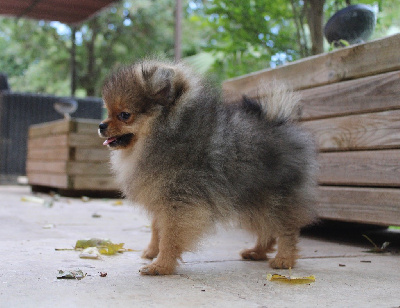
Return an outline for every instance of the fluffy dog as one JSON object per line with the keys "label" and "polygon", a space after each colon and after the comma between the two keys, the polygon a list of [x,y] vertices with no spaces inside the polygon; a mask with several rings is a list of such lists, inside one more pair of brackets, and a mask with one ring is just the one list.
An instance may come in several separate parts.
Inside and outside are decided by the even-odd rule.
{"label": "fluffy dog", "polygon": [[297,258],[296,246],[301,228],[315,219],[314,196],[315,186],[316,152],[314,143],[308,134],[295,124],[296,105],[298,100],[294,94],[275,83],[263,94],[263,99],[250,99],[245,97],[238,103],[223,103],[220,93],[182,64],[165,63],[153,60],[147,60],[136,64],[118,69],[107,78],[104,84],[102,94],[109,115],[99,126],[99,135],[107,140],[103,143],[110,148],[112,167],[122,191],[129,200],[142,205],[152,217],[152,235],[150,243],[142,257],[156,260],[139,271],[144,275],[164,275],[173,273],[183,252],[193,249],[197,241],[219,221],[230,223],[234,219],[243,228],[258,236],[255,247],[241,252],[242,259],[265,260],[278,239],[277,255],[269,263],[274,268],[286,268],[293,267]]}

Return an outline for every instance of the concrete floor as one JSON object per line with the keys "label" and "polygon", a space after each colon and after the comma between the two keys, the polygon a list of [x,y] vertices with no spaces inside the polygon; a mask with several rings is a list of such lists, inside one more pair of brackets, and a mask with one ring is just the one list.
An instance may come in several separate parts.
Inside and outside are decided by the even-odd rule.
{"label": "concrete floor", "polygon": [[[317,282],[301,285],[282,284],[266,280],[267,273],[279,273],[288,276],[288,270],[272,270],[266,262],[241,261],[238,253],[241,249],[252,246],[253,238],[239,230],[227,230],[219,228],[216,234],[206,238],[196,252],[185,254],[176,275],[159,277],[142,277],[137,271],[148,262],[140,258],[141,250],[145,248],[150,237],[149,220],[136,208],[124,201],[122,205],[113,205],[115,200],[93,199],[86,203],[80,199],[62,198],[50,208],[38,203],[21,201],[22,196],[31,195],[29,187],[13,186],[0,186],[0,307],[193,307],[400,307],[400,255],[396,253],[374,254],[363,252],[371,246],[361,235],[361,231],[351,230],[344,234],[343,239],[358,238],[358,242],[350,244],[332,239],[318,231],[302,237],[300,242],[301,258],[291,274],[297,276],[315,275]],[[107,238],[117,243],[124,242],[126,247],[136,251],[110,256],[102,256],[101,260],[80,259],[78,251],[56,251],[55,248],[72,248],[77,240],[90,237]],[[57,279],[58,270],[73,270],[80,269],[88,275],[80,280],[65,280]],[[400,234],[391,234],[392,240],[398,241]],[[100,277],[100,272],[107,273],[107,277]],[[49,199],[49,195],[40,195],[45,199]],[[92,214],[99,214],[95,219]]]}

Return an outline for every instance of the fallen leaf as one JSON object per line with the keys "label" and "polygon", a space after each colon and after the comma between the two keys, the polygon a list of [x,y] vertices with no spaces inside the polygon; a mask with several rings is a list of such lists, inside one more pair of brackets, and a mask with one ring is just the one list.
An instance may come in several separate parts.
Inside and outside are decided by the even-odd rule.
{"label": "fallen leaf", "polygon": [[117,206],[123,205],[123,201],[122,200],[118,200],[114,202],[113,201],[112,205]]}
{"label": "fallen leaf", "polygon": [[386,249],[390,244],[390,242],[384,242],[381,247],[378,247],[368,236],[363,234],[362,236],[368,240],[374,247],[371,249],[364,252],[375,253],[382,253],[387,252],[387,249]]}
{"label": "fallen leaf", "polygon": [[291,268],[289,268],[289,276],[286,276],[278,274],[267,274],[267,280],[272,281],[280,282],[290,284],[309,284],[313,282],[316,280],[314,275],[309,276],[305,277],[297,277],[291,276]]}
{"label": "fallen leaf", "polygon": [[34,196],[22,196],[21,199],[21,201],[26,202],[30,202],[44,205],[46,207],[52,207],[53,205],[53,199],[49,200],[46,200],[42,198]]}
{"label": "fallen leaf", "polygon": [[44,229],[50,229],[55,228],[55,225],[53,224],[48,224],[41,227]]}
{"label": "fallen leaf", "polygon": [[124,247],[124,243],[115,244],[113,243],[109,240],[100,239],[96,238],[91,238],[93,239],[85,240],[79,240],[76,242],[75,249],[83,249],[91,247],[96,247],[101,254],[108,255],[113,255],[119,252],[123,252],[125,251]]}
{"label": "fallen leaf", "polygon": [[87,274],[82,272],[82,270],[72,271],[67,271],[59,270],[59,274],[57,275],[57,279],[77,279],[79,280],[85,277]]}
{"label": "fallen leaf", "polygon": [[79,240],[76,242],[75,249],[84,249],[90,247],[96,247],[103,246],[110,242],[109,240],[94,238],[90,238],[92,239]]}
{"label": "fallen leaf", "polygon": [[107,273],[105,272],[100,272],[100,277],[106,277],[107,275]]}
{"label": "fallen leaf", "polygon": [[123,247],[124,243],[116,244],[114,244],[110,242],[111,243],[106,244],[105,246],[99,247],[99,251],[101,254],[108,255],[113,255],[119,252],[123,249]]}
{"label": "fallen leaf", "polygon": [[88,247],[81,252],[79,256],[80,258],[89,259],[100,259],[100,253],[97,247]]}

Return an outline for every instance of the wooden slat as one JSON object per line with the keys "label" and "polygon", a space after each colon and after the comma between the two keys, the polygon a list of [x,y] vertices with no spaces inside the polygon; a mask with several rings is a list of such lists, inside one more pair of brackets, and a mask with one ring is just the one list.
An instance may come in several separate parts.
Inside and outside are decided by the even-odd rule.
{"label": "wooden slat", "polygon": [[42,173],[61,174],[65,174],[67,171],[67,161],[63,160],[57,161],[53,161],[45,160],[47,161],[28,160],[26,164],[26,171],[29,173]]}
{"label": "wooden slat", "polygon": [[98,162],[103,162],[101,163],[106,164],[109,162],[110,158],[110,150],[103,146],[102,148],[94,147],[96,148],[77,148],[75,149],[74,160],[77,161]]}
{"label": "wooden slat", "polygon": [[68,175],[94,175],[110,177],[111,175],[110,167],[107,163],[99,162],[69,162],[67,165],[67,171]]}
{"label": "wooden slat", "polygon": [[60,134],[56,135],[49,135],[41,137],[31,138],[28,141],[28,150],[39,149],[50,148],[55,149],[63,147],[67,147],[69,142],[68,138],[69,139],[67,134]]}
{"label": "wooden slat", "polygon": [[268,69],[246,75],[225,81],[223,85],[224,94],[228,100],[234,100],[244,94],[254,97],[256,94],[261,82],[270,81],[274,79],[284,81],[296,90],[310,88],[340,81],[358,78],[386,72],[395,71],[400,69],[400,33],[396,35],[362,44],[340,49],[336,51],[303,59],[274,69]]}
{"label": "wooden slat", "polygon": [[52,148],[34,148],[30,147],[29,149],[28,147],[28,152],[27,156],[28,160],[40,160],[47,159],[47,160],[51,161],[58,160],[56,161],[63,160],[61,161],[68,160],[70,157],[70,149],[66,147]]}
{"label": "wooden slat", "polygon": [[57,120],[55,121],[31,125],[29,129],[29,138],[33,138],[47,136],[51,135],[66,134],[71,131],[72,126],[70,121],[62,119],[63,120]]}
{"label": "wooden slat", "polygon": [[100,120],[86,119],[74,119],[74,132],[75,132],[79,134],[97,134],[99,123],[100,125]]}
{"label": "wooden slat", "polygon": [[400,148],[400,110],[393,110],[391,111],[365,114],[318,120],[303,122],[302,125],[313,133],[321,151],[344,150],[371,149]]}
{"label": "wooden slat", "polygon": [[319,177],[319,183],[327,185],[369,186],[386,187],[400,187],[400,150],[382,150],[380,151],[363,151],[345,152],[319,153],[320,172]]}
{"label": "wooden slat", "polygon": [[383,111],[393,109],[400,109],[400,71],[397,71],[344,82],[340,82],[330,85],[304,90],[300,92],[302,97],[301,106],[302,104],[302,119],[305,120],[335,116],[340,116],[359,113]]}
{"label": "wooden slat", "polygon": [[73,184],[73,188],[79,190],[118,190],[118,188],[112,176],[76,176],[72,177]]}
{"label": "wooden slat", "polygon": [[30,185],[32,185],[47,186],[57,188],[64,188],[66,189],[71,188],[70,185],[68,176],[64,174],[57,174],[35,173],[27,173],[28,181]]}
{"label": "wooden slat", "polygon": [[345,187],[320,187],[318,207],[318,212],[320,218],[362,223],[368,223],[384,225],[400,225],[400,189],[367,188]]}
{"label": "wooden slat", "polygon": [[103,140],[98,137],[97,133],[85,134],[71,133],[70,135],[69,133],[68,145],[71,147],[88,148],[92,148],[97,146],[100,150],[102,147]]}

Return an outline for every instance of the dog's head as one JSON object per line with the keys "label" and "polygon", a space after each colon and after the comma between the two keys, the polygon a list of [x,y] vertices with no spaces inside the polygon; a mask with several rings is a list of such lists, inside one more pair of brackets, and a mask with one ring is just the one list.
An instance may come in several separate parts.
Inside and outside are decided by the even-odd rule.
{"label": "dog's head", "polygon": [[172,108],[189,87],[189,82],[182,67],[156,61],[145,61],[137,64],[120,68],[111,74],[106,80],[103,87],[102,94],[103,99],[108,112],[108,117],[100,123],[98,132],[100,137],[107,138],[104,144],[113,149],[122,149],[131,147],[140,138],[147,133],[152,119],[161,113],[162,109],[167,108]]}

